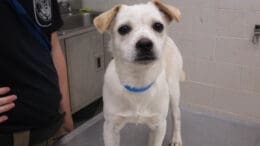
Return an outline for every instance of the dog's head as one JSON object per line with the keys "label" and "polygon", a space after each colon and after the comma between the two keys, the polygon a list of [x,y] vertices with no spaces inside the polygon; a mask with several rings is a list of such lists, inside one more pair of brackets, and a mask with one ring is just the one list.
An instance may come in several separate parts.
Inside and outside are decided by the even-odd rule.
{"label": "dog's head", "polygon": [[112,51],[115,58],[132,63],[146,64],[151,63],[161,58],[164,47],[165,42],[167,38],[167,27],[172,20],[179,21],[180,17],[180,11],[176,8],[172,6],[165,4],[158,0],[153,0],[153,1],[143,4],[129,6],[125,5],[118,5],[111,9],[103,13],[94,19],[94,23],[97,29],[102,33],[107,31],[111,33],[112,37],[111,44],[113,49]]}

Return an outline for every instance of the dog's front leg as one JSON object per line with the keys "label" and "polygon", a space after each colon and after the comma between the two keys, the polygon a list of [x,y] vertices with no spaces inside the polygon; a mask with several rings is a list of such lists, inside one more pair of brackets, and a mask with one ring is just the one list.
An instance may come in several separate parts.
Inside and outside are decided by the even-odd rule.
{"label": "dog's front leg", "polygon": [[166,123],[167,123],[165,119],[156,125],[154,125],[150,126],[151,130],[149,136],[149,146],[162,146],[163,141],[166,131]]}
{"label": "dog's front leg", "polygon": [[104,127],[104,142],[105,146],[120,146],[120,131],[124,125],[123,125],[122,121],[121,123],[113,121],[105,120]]}
{"label": "dog's front leg", "polygon": [[170,102],[174,123],[173,135],[171,144],[169,145],[172,146],[182,146],[181,129],[181,116],[179,104],[180,98],[180,89],[179,82],[175,82],[171,84],[169,84],[170,90]]}
{"label": "dog's front leg", "polygon": [[113,122],[107,121],[105,121],[104,126],[104,142],[105,146],[119,146],[120,144],[119,145],[120,141],[120,136],[118,131],[117,131],[115,126]]}

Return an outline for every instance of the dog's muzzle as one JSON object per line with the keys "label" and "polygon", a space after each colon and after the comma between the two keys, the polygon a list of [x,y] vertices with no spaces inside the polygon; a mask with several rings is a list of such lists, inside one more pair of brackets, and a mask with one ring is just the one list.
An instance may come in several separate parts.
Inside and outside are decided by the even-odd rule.
{"label": "dog's muzzle", "polygon": [[156,60],[156,58],[153,47],[154,46],[152,41],[150,39],[146,38],[143,38],[139,40],[136,44],[136,48],[137,54],[135,60],[135,61],[139,63],[146,64],[151,62],[155,60]]}

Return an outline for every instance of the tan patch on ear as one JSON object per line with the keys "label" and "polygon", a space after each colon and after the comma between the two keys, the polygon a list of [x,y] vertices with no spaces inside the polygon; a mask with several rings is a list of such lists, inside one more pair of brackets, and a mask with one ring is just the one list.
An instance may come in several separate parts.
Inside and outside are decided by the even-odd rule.
{"label": "tan patch on ear", "polygon": [[104,33],[109,27],[113,19],[118,12],[120,8],[123,5],[118,5],[109,10],[101,14],[94,19],[94,24],[96,28],[97,28],[99,32]]}
{"label": "tan patch on ear", "polygon": [[152,1],[159,9],[160,10],[164,13],[166,14],[166,15],[169,19],[171,22],[174,18],[177,22],[179,22],[181,17],[181,13],[179,9],[175,7],[168,5],[164,3],[159,0],[154,0]]}

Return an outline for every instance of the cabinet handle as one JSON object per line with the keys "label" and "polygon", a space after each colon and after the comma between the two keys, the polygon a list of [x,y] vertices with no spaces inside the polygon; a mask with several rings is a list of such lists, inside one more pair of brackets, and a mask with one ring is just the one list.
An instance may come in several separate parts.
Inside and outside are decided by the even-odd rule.
{"label": "cabinet handle", "polygon": [[96,58],[97,67],[98,69],[101,68],[101,58],[99,57]]}

